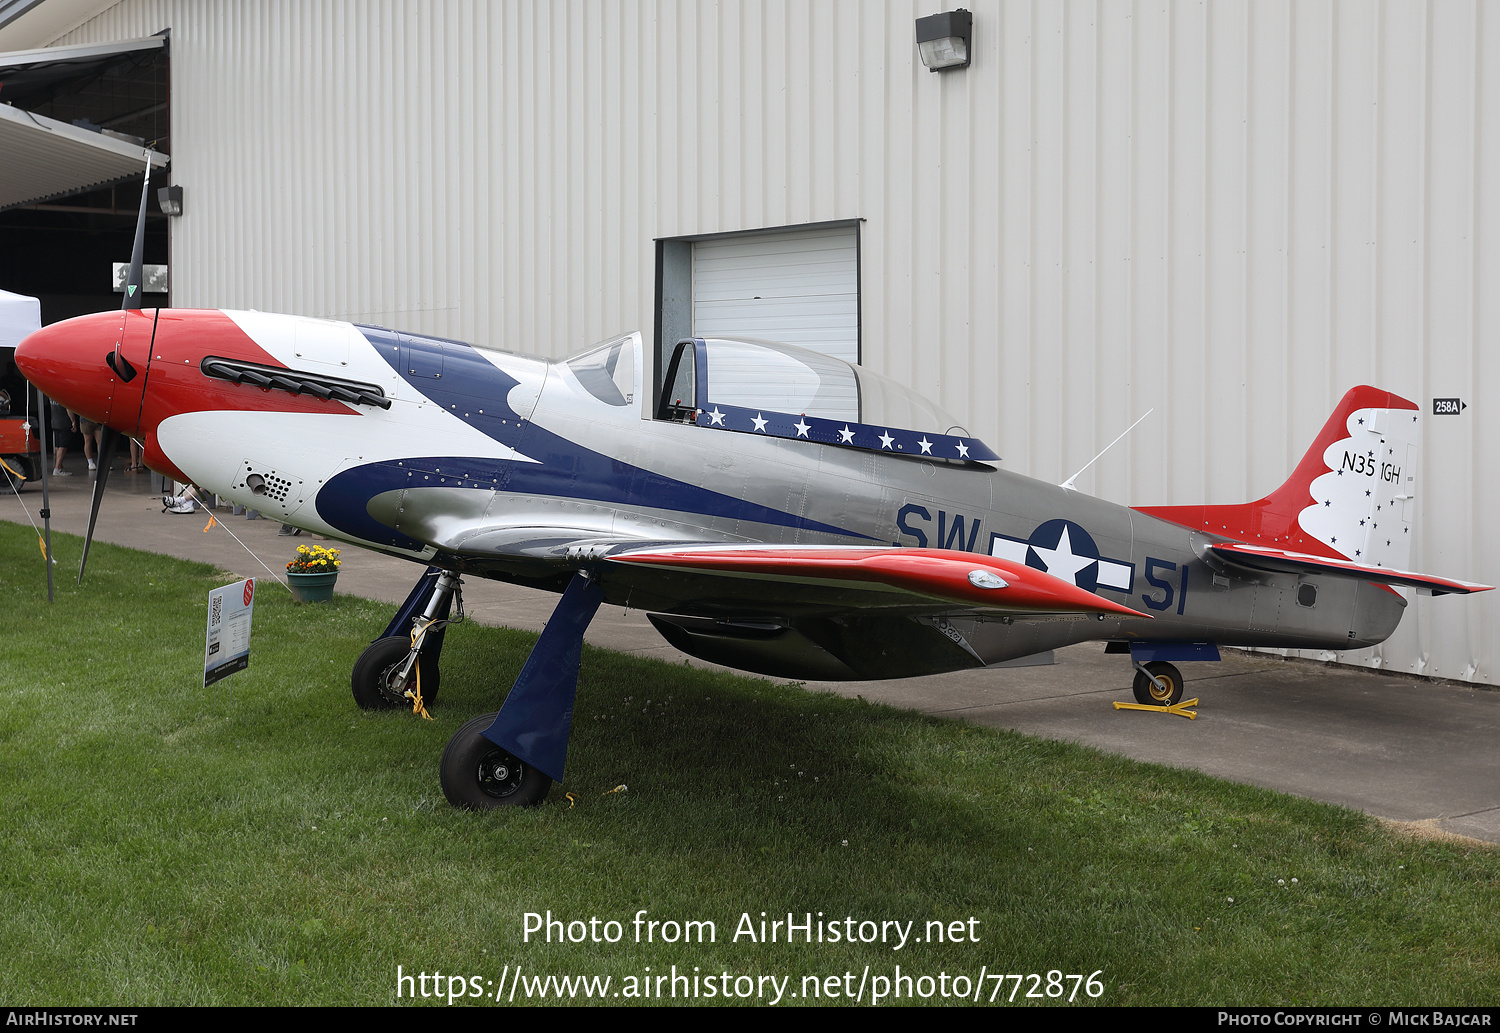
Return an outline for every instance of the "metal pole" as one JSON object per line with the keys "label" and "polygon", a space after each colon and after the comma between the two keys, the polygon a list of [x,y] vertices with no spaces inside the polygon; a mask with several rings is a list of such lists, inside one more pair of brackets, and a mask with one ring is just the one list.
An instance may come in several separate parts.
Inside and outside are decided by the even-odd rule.
{"label": "metal pole", "polygon": [[28,384],[28,388],[35,392],[38,402],[39,423],[41,452],[41,469],[43,504],[40,513],[43,520],[44,532],[44,544],[48,599],[49,603],[54,602],[54,590],[52,552],[50,538],[50,495],[49,491],[50,469],[53,461],[50,443],[50,407],[52,403],[43,396],[39,388]]}

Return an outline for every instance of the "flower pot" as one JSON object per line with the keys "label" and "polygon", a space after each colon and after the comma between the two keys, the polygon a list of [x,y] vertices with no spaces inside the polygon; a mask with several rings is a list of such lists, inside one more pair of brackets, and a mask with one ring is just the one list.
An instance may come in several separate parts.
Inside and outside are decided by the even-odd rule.
{"label": "flower pot", "polygon": [[287,582],[296,601],[305,603],[330,601],[333,595],[335,583],[338,576],[338,571],[320,573],[305,573],[287,572]]}

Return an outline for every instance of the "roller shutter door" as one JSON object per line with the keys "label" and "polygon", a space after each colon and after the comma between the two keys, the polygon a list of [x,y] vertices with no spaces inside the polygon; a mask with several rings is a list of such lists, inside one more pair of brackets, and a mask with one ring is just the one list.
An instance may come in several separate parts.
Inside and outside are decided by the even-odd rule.
{"label": "roller shutter door", "polygon": [[695,336],[753,337],[801,346],[854,363],[859,362],[859,278],[857,229],[847,226],[749,234],[695,241],[692,250],[693,332]]}

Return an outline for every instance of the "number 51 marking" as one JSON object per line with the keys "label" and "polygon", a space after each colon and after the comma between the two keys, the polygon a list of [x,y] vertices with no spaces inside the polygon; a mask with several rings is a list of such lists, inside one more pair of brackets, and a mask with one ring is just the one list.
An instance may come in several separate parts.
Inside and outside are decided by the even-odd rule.
{"label": "number 51 marking", "polygon": [[1141,595],[1142,602],[1150,609],[1160,612],[1168,610],[1176,599],[1176,615],[1183,615],[1188,587],[1189,564],[1182,564],[1178,585],[1174,586],[1168,579],[1154,575],[1158,568],[1168,572],[1179,571],[1176,563],[1155,558],[1146,557],[1144,575],[1149,584],[1162,591],[1161,598],[1154,598],[1148,594]]}

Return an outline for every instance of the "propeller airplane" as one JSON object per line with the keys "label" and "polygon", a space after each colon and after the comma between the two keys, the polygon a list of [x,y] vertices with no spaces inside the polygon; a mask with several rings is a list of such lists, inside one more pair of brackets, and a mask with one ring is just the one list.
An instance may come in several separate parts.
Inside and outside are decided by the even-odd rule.
{"label": "propeller airplane", "polygon": [[[1183,696],[1178,661],[1218,659],[1219,645],[1352,649],[1378,644],[1395,631],[1407,603],[1395,587],[1461,595],[1490,587],[1409,571],[1420,421],[1416,404],[1368,386],[1348,391],[1289,480],[1268,497],[1246,505],[1128,508],[998,468],[995,453],[934,404],[889,379],[818,353],[770,342],[699,338],[678,342],[660,392],[652,391],[640,333],[620,336],[566,360],[552,361],[352,323],[244,311],[129,309],[74,318],[36,331],[17,348],[16,363],[34,384],[69,408],[143,442],[149,467],[302,528],[428,566],[410,596],[352,669],[353,696],[362,708],[392,708],[437,695],[443,631],[465,574],[561,592],[557,608],[500,710],[468,721],[449,741],[439,768],[447,799],[468,808],[537,804],[563,775],[584,631],[601,602],[645,610],[664,638],[689,655],[747,671],[816,680],[895,678],[1014,662],[1083,640],[1104,640],[1133,662],[1137,700],[1167,706]],[[94,517],[109,466],[100,463]]]}

